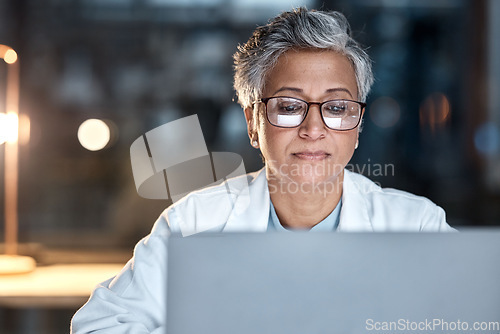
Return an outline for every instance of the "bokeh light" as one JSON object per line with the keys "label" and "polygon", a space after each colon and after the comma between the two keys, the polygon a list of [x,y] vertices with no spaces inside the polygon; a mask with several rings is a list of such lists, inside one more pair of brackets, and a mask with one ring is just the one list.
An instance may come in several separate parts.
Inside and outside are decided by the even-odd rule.
{"label": "bokeh light", "polygon": [[369,112],[370,117],[376,126],[383,128],[387,128],[392,127],[397,124],[400,118],[401,112],[400,107],[397,101],[393,98],[384,96],[377,99],[370,105]]}
{"label": "bokeh light", "polygon": [[78,139],[81,145],[88,150],[93,151],[97,151],[102,149],[106,147],[110,141],[111,137],[111,133],[110,128],[104,121],[97,119],[88,119],[82,123],[79,127],[78,132]]}
{"label": "bokeh light", "polygon": [[476,150],[482,154],[489,156],[498,153],[500,150],[500,131],[498,127],[494,123],[490,122],[486,122],[479,126],[474,135],[474,143]]}
{"label": "bokeh light", "polygon": [[8,64],[12,64],[16,62],[18,58],[17,54],[14,50],[10,49],[8,50],[7,50],[4,56],[4,61]]}
{"label": "bokeh light", "polygon": [[421,126],[430,128],[431,132],[435,133],[437,129],[441,129],[447,124],[450,119],[451,115],[451,111],[449,99],[442,93],[437,92],[432,94],[431,94],[421,103],[419,112],[420,122]]}
{"label": "bokeh light", "polygon": [[13,142],[17,141],[18,137],[18,123],[19,125],[18,117],[16,113],[0,113],[0,144],[7,142]]}
{"label": "bokeh light", "polygon": [[29,117],[25,114],[19,114],[19,142],[22,146],[23,145],[27,144],[30,140],[31,128],[31,123]]}

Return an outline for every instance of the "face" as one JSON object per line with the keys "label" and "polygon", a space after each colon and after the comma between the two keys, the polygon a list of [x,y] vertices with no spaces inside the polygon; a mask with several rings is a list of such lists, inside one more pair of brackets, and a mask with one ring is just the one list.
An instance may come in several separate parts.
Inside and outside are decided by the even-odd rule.
{"label": "face", "polygon": [[[272,125],[267,121],[263,103],[258,103],[252,108],[245,109],[250,139],[253,142],[257,141],[262,154],[266,161],[266,171],[270,185],[277,182],[305,184],[338,184],[338,179],[343,176],[343,169],[352,157],[358,138],[358,128],[347,131],[337,131],[327,128],[322,119],[318,105],[311,105],[308,113],[302,124],[295,128],[280,128]],[[299,51],[291,50],[281,56],[277,64],[268,76],[262,97],[286,96],[298,98],[310,102],[323,102],[328,100],[341,99],[358,100],[358,92],[354,70],[350,61],[344,56],[330,50],[303,50]]]}

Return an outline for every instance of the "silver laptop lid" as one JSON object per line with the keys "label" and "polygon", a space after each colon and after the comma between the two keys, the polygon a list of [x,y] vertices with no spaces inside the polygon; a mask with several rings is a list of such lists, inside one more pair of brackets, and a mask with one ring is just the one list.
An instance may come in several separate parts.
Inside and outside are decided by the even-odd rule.
{"label": "silver laptop lid", "polygon": [[427,233],[279,233],[257,234],[201,234],[184,238],[174,235],[169,239],[168,270],[167,326],[169,334],[215,333],[219,334],[312,333],[500,333],[500,231],[474,231],[474,232],[441,234]]}

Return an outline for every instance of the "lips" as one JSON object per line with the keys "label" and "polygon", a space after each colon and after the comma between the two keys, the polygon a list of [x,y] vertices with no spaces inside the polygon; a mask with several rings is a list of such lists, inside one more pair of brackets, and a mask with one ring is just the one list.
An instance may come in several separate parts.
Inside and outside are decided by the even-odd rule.
{"label": "lips", "polygon": [[330,154],[324,151],[304,151],[300,152],[294,153],[292,155],[300,159],[312,161],[323,160],[329,157],[331,155]]}

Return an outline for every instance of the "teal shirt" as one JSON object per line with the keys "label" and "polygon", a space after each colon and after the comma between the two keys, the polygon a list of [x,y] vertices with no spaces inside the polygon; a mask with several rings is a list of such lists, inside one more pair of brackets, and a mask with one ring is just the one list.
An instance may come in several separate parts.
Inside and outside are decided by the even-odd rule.
{"label": "teal shirt", "polygon": [[[334,210],[322,221],[311,228],[310,231],[317,232],[328,232],[335,231],[338,226],[340,218],[340,212],[342,204],[342,200],[340,200]],[[274,207],[271,200],[270,202],[270,212],[268,226],[267,231],[277,231],[281,232],[286,231],[290,231],[282,226],[278,218]]]}

